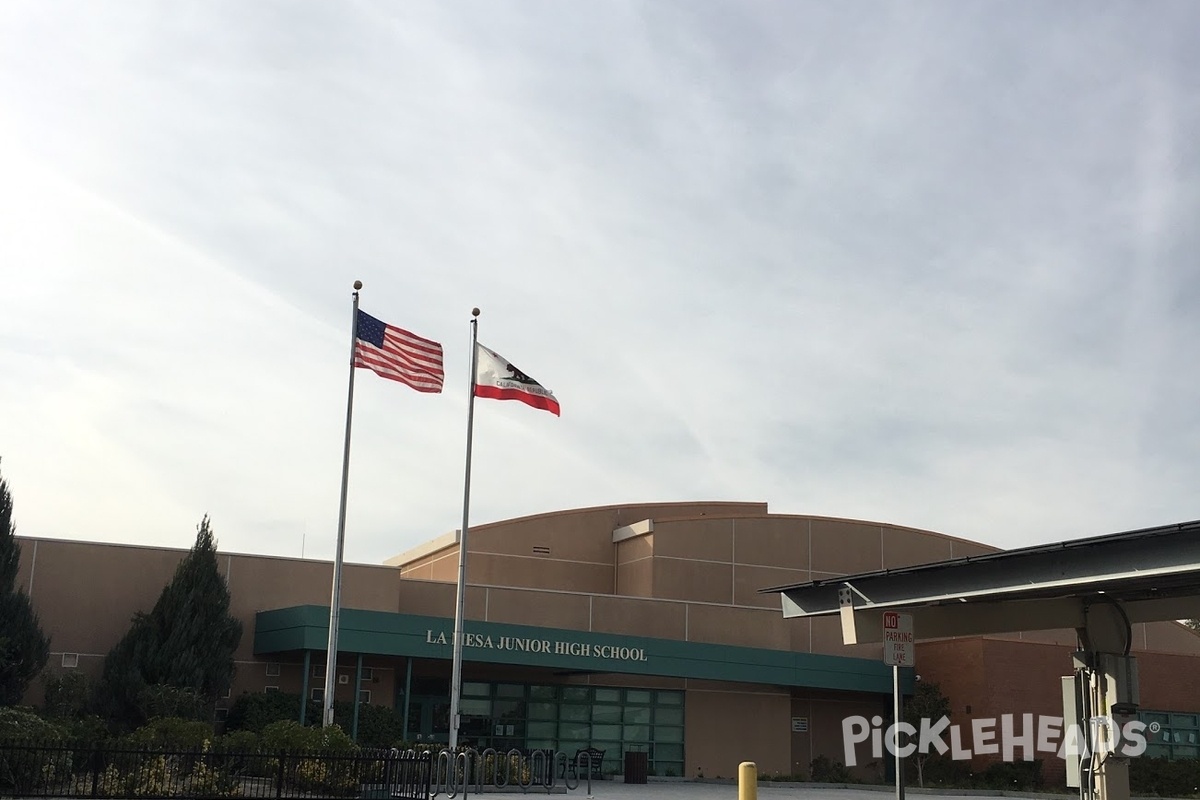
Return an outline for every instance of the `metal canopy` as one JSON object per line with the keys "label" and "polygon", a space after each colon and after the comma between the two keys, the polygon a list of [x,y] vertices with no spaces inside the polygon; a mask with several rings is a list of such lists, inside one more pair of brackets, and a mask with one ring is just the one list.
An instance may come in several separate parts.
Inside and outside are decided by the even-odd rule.
{"label": "metal canopy", "polygon": [[1069,628],[1085,630],[1095,627],[1089,617],[1115,617],[1114,624],[1127,630],[1130,623],[1200,617],[1200,520],[1184,523],[956,559],[924,565],[865,573],[761,590],[765,593],[781,593],[784,617],[806,617],[841,614],[845,643],[881,642],[881,610],[902,608],[913,615],[917,637],[926,638]]}

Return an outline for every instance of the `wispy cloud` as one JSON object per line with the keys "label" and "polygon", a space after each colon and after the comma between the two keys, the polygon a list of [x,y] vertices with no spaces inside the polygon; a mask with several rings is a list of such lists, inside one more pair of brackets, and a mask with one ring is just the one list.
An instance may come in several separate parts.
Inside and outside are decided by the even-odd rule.
{"label": "wispy cloud", "polygon": [[1188,36],[1200,19],[1191,3],[1066,3],[1026,10],[993,3],[852,7],[756,3],[209,4],[190,8],[14,2],[0,9],[0,447],[24,534],[188,545],[197,519],[208,511],[226,548],[324,557],[332,554],[345,406],[350,282],[362,278],[366,311],[446,344],[447,393],[427,398],[362,373],[356,395],[347,557],[373,562],[460,525],[469,308],[482,307],[481,339],[556,391],[563,419],[496,402],[477,409],[473,521],[600,503],[697,499],[767,500],[775,511],[869,517],[1013,546],[1197,517],[1200,381],[1193,373],[1200,277],[1192,256],[1200,242],[1200,61]]}

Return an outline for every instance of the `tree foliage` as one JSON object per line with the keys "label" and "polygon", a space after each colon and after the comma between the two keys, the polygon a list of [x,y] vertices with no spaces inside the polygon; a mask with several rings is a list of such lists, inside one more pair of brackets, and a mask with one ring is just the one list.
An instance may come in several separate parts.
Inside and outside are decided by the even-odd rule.
{"label": "tree foliage", "polygon": [[[202,716],[204,708],[230,687],[234,669],[233,655],[241,639],[242,623],[230,614],[230,594],[218,566],[215,541],[206,515],[197,528],[196,543],[178,566],[173,577],[150,612],[135,614],[129,631],[106,656],[102,681],[102,694],[110,713],[131,724],[143,722],[169,700],[172,714],[184,713],[184,706],[195,706],[189,715]],[[192,697],[204,701],[193,704]]]}
{"label": "tree foliage", "polygon": [[0,705],[14,705],[19,704],[31,680],[44,668],[49,656],[49,640],[43,632],[29,597],[16,583],[20,559],[20,548],[15,538],[15,527],[12,520],[13,501],[6,481],[0,476]]}
{"label": "tree foliage", "polygon": [[[931,725],[944,717],[949,718],[951,710],[950,700],[942,693],[939,684],[927,681],[918,681],[913,695],[903,706],[903,720],[913,726],[917,731],[921,731],[921,719],[928,719]],[[936,749],[930,748],[928,752],[922,753],[919,749],[909,756],[917,771],[918,785],[923,787],[926,762],[937,755]]]}

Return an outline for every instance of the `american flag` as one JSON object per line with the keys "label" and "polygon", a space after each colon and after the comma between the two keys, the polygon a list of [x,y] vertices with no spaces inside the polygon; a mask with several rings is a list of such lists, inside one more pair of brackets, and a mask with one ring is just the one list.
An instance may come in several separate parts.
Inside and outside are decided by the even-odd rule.
{"label": "american flag", "polygon": [[359,310],[354,355],[354,366],[368,368],[381,377],[402,382],[419,392],[440,393],[444,382],[443,352],[440,344],[387,324]]}

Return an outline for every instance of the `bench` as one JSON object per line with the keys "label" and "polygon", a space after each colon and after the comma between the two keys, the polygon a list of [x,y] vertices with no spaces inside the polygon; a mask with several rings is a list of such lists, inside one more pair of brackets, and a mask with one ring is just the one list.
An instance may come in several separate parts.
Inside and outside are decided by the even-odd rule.
{"label": "bench", "polygon": [[598,779],[602,778],[602,770],[603,762],[606,751],[593,747],[588,747],[576,751],[574,759],[572,761],[572,767],[577,768],[580,763],[581,757],[590,758],[590,777],[594,779]]}

